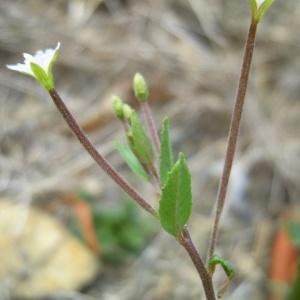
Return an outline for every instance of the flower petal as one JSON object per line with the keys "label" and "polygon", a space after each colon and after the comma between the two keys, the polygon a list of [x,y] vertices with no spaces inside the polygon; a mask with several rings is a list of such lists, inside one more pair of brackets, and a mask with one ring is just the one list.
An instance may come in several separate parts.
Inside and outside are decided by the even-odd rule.
{"label": "flower petal", "polygon": [[50,48],[43,51],[40,50],[36,52],[34,56],[33,55],[33,60],[29,62],[33,62],[42,67],[45,72],[48,72],[49,65],[52,63],[53,59],[55,59],[56,53],[60,47],[60,44],[59,41],[55,49],[52,49]]}
{"label": "flower petal", "polygon": [[13,65],[7,65],[7,67],[8,69],[20,72],[24,74],[26,74],[34,77],[34,75],[29,65],[25,64],[17,63],[19,64]]}
{"label": "flower petal", "polygon": [[31,62],[34,60],[33,56],[27,53],[23,53],[23,57],[25,58],[25,62],[27,60]]}

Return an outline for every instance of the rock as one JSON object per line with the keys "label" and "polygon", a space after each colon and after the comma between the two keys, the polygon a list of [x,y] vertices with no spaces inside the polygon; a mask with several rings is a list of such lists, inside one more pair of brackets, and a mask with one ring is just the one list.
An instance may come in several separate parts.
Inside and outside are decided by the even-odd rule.
{"label": "rock", "polygon": [[59,221],[36,208],[28,207],[23,204],[17,204],[1,199],[0,204],[0,297],[3,293],[7,294],[8,291],[3,290],[3,286],[10,287],[9,293],[14,297],[27,298],[35,298],[45,296],[52,293],[73,291],[78,289],[90,282],[99,271],[99,261],[93,255],[81,242],[71,235]]}

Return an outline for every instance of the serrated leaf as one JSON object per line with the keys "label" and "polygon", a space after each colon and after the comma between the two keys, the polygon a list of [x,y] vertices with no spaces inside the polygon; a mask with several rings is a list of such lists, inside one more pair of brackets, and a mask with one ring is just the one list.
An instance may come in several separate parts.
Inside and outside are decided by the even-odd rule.
{"label": "serrated leaf", "polygon": [[142,125],[139,120],[136,113],[134,112],[133,112],[130,117],[131,128],[129,144],[130,144],[132,150],[142,164],[149,165],[152,163],[152,159],[153,155],[151,142],[150,141],[144,130]]}
{"label": "serrated leaf", "polygon": [[260,21],[265,14],[271,6],[273,4],[274,0],[265,0],[260,6],[258,9],[256,17],[257,21]]}
{"label": "serrated leaf", "polygon": [[187,222],[189,218],[191,211],[192,203],[191,182],[191,178],[189,170],[183,153],[179,153],[179,158],[168,174],[166,182],[162,189],[162,193],[161,194],[159,212],[161,224],[164,230],[177,238],[180,234],[184,226]]}
{"label": "serrated leaf", "polygon": [[234,275],[234,269],[230,262],[221,258],[220,256],[216,255],[214,255],[209,261],[208,263],[209,267],[213,272],[214,270],[217,265],[221,265],[225,273],[229,279],[233,279],[232,278]]}
{"label": "serrated leaf", "polygon": [[160,148],[160,154],[159,158],[160,168],[160,173],[161,185],[164,186],[168,175],[168,173],[171,169],[174,163],[173,162],[173,157],[172,148],[170,143],[169,132],[169,121],[167,117],[163,120],[160,136],[161,143]]}
{"label": "serrated leaf", "polygon": [[139,161],[138,160],[128,145],[124,144],[121,144],[116,142],[115,145],[116,148],[120,155],[124,160],[132,171],[132,172],[143,180],[147,181],[148,179],[148,177]]}

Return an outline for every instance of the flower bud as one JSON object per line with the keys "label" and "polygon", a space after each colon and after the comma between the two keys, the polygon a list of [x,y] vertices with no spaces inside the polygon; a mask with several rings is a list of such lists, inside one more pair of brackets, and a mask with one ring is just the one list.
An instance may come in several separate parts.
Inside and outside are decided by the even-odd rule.
{"label": "flower bud", "polygon": [[134,77],[133,83],[133,87],[135,96],[139,101],[143,102],[147,101],[149,94],[148,92],[148,88],[146,82],[144,78],[140,73],[136,73]]}
{"label": "flower bud", "polygon": [[124,119],[130,121],[131,117],[134,112],[134,110],[131,106],[127,104],[123,104],[123,113]]}
{"label": "flower bud", "polygon": [[113,95],[115,96],[112,96],[112,107],[115,115],[118,119],[123,120],[124,120],[123,105],[124,105],[122,100],[117,96]]}

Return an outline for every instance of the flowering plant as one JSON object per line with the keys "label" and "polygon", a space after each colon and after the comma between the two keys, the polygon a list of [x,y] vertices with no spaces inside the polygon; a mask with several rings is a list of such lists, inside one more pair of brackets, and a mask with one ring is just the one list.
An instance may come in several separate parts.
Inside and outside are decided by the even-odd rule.
{"label": "flowering plant", "polygon": [[7,65],[7,68],[33,77],[37,80],[39,84],[47,90],[50,90],[54,88],[54,83],[53,79],[52,70],[53,65],[56,60],[58,51],[60,47],[59,41],[55,49],[47,49],[43,51],[41,50],[37,51],[34,55],[26,54],[28,53],[23,53],[24,59],[25,59],[23,64],[19,63],[15,65]]}
{"label": "flowering plant", "polygon": [[[169,134],[169,122],[167,117],[163,121],[159,135],[157,131],[148,102],[149,93],[146,82],[141,74],[136,74],[133,80],[133,86],[134,94],[140,105],[144,118],[147,130],[144,127],[138,116],[137,112],[117,96],[113,96],[112,104],[116,117],[123,123],[127,144],[117,144],[117,149],[132,171],[142,179],[148,181],[154,185],[158,191],[159,199],[159,208],[155,209],[143,196],[130,185],[127,181],[101,154],[83,131],[55,89],[52,71],[52,67],[56,59],[60,43],[58,43],[56,48],[37,52],[34,56],[24,53],[24,64],[8,65],[8,68],[34,77],[41,86],[47,90],[57,108],[60,112],[68,125],[85,149],[100,167],[139,205],[158,220],[164,230],[174,237],[181,246],[186,250],[199,274],[207,300],[214,300],[222,296],[234,274],[234,269],[230,263],[215,253],[219,223],[225,202],[227,189],[236,147],[242,114],[253,55],[257,27],[262,18],[274,0],[249,0],[252,18],[245,46],[243,61],[234,108],[231,121],[224,166],[217,197],[215,215],[212,227],[208,255],[206,264],[194,245],[187,226],[192,210],[192,181],[187,162],[183,153],[179,154],[178,159],[174,160]],[[213,285],[213,275],[217,266],[221,266],[228,279],[218,289],[217,294]]]}

